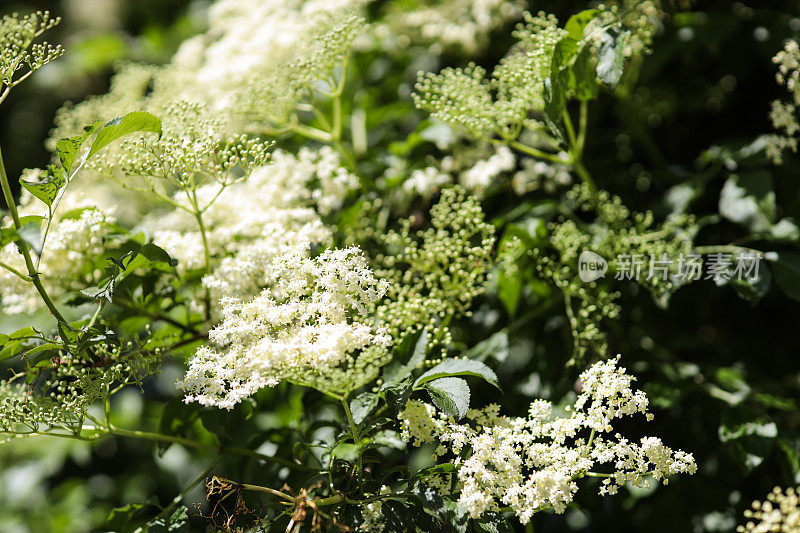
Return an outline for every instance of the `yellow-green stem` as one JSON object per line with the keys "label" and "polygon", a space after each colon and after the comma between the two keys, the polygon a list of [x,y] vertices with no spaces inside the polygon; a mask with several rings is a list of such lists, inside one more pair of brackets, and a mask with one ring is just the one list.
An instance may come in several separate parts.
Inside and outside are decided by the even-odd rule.
{"label": "yellow-green stem", "polygon": [[[30,279],[48,309],[58,322],[68,326],[68,322],[59,311],[48,294],[41,281],[39,272],[36,269],[32,261],[28,245],[24,240],[20,239],[18,241],[19,249],[23,256]],[[15,201],[13,197],[2,157],[2,151],[0,151],[0,184],[16,231],[22,228]]]}
{"label": "yellow-green stem", "polygon": [[360,445],[360,437],[358,429],[350,410],[347,396],[343,397],[341,402],[345,412],[348,421],[351,427],[352,436],[356,447],[357,463],[357,479],[359,487],[361,486],[362,472],[363,468]]}

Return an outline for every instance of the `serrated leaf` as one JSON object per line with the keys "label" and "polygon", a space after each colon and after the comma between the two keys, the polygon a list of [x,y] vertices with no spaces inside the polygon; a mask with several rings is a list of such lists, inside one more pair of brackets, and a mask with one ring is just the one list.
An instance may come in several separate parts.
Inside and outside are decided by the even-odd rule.
{"label": "serrated leaf", "polygon": [[108,122],[99,130],[88,154],[88,158],[97,153],[109,144],[126,135],[137,132],[150,132],[157,133],[160,139],[162,132],[162,127],[160,119],[154,115],[150,113],[142,111],[133,111],[121,117],[118,117]]}
{"label": "serrated leaf", "polygon": [[630,31],[623,27],[618,25],[610,27],[603,33],[597,55],[598,59],[597,70],[597,75],[600,80],[611,88],[615,88],[621,79],[624,65],[624,45]]}
{"label": "serrated leaf", "polygon": [[570,17],[565,25],[565,28],[570,38],[579,41],[583,39],[585,28],[601,11],[598,9],[587,9],[575,14]]}
{"label": "serrated leaf", "polygon": [[402,411],[412,392],[412,386],[409,379],[408,380],[395,384],[393,384],[383,389],[382,392],[387,404],[396,412]]}
{"label": "serrated leaf", "polygon": [[20,179],[20,184],[34,196],[50,207],[60,191],[66,185],[66,175],[63,168],[50,165],[47,173],[42,181],[32,182]]}
{"label": "serrated leaf", "polygon": [[467,413],[469,409],[470,399],[470,391],[469,386],[465,380],[461,378],[451,377],[444,377],[426,383],[425,386],[434,404],[445,413],[457,419],[463,418]]}
{"label": "serrated leaf", "polygon": [[379,396],[377,394],[370,392],[364,392],[353,399],[350,403],[350,409],[354,420],[356,424],[360,424],[375,408],[378,404],[379,400]]}
{"label": "serrated leaf", "polygon": [[171,513],[169,517],[158,517],[147,524],[147,528],[148,533],[158,533],[167,532],[172,533],[189,531],[188,514],[188,508],[184,506],[180,506]]}
{"label": "serrated leaf", "polygon": [[102,121],[98,121],[93,124],[84,127],[84,133],[71,137],[58,140],[56,144],[56,149],[62,166],[68,177],[71,176],[74,165],[82,147],[87,138],[97,131],[102,125]]}
{"label": "serrated leaf", "polygon": [[467,376],[479,377],[485,380],[499,389],[499,384],[497,376],[493,370],[483,363],[479,361],[468,359],[446,359],[442,362],[421,375],[414,384],[415,388],[429,381],[444,377]]}

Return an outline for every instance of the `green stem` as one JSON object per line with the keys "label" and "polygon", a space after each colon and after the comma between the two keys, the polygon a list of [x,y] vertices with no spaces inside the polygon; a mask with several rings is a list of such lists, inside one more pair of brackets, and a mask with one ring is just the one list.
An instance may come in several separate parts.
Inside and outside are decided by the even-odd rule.
{"label": "green stem", "polygon": [[[193,213],[196,219],[200,231],[204,252],[204,270],[206,275],[211,274],[211,262],[210,251],[206,231],[205,225],[203,221],[202,214],[199,210],[195,199],[195,210]],[[205,286],[204,295],[205,318],[208,320],[211,316],[211,297],[209,288]]]}
{"label": "green stem", "polygon": [[[512,141],[507,144],[517,150],[533,157],[550,161],[556,163],[563,164],[567,162],[563,160],[555,154],[551,154],[537,149],[517,141]],[[501,141],[496,141],[501,144],[506,144]]]}
{"label": "green stem", "polygon": [[360,441],[361,441],[358,429],[350,410],[347,399],[347,396],[342,398],[341,403],[344,409],[348,421],[351,427],[352,436],[356,447],[357,461],[357,478],[358,486],[361,487],[363,466],[360,445]]}
{"label": "green stem", "polygon": [[574,160],[572,164],[575,170],[583,182],[590,190],[593,194],[597,191],[597,187],[591,175],[583,164],[580,160]]}
{"label": "green stem", "polygon": [[16,269],[5,263],[0,260],[0,267],[4,268],[14,274],[18,277],[24,281],[31,282],[32,280],[30,277],[22,273]]}
{"label": "green stem", "polygon": [[576,151],[579,156],[582,156],[585,144],[588,122],[588,102],[581,99],[579,111],[579,129],[576,144]]}
{"label": "green stem", "polygon": [[577,146],[577,141],[574,127],[568,110],[565,108],[563,112],[563,120],[565,127],[571,146],[572,146],[574,150]]}
{"label": "green stem", "polygon": [[[42,284],[39,273],[34,266],[27,243],[21,239],[17,239],[19,249],[23,256],[29,276],[31,280],[46,306],[52,315],[61,323],[68,327],[68,322],[58,310]],[[2,188],[4,197],[13,221],[14,226],[17,230],[21,229],[20,217],[13,197],[2,157],[2,151],[0,151],[0,185]]]}
{"label": "green stem", "polygon": [[168,442],[182,445],[187,447],[220,453],[232,453],[282,465],[290,468],[306,470],[313,470],[312,468],[292,462],[282,458],[268,456],[248,449],[230,446],[215,446],[189,439],[177,436],[166,435],[158,433],[120,428],[109,424],[107,434],[123,437],[135,438],[149,440],[156,442]]}
{"label": "green stem", "polygon": [[332,141],[332,137],[330,133],[308,126],[298,123],[291,126],[292,130],[299,134],[317,141],[328,143]]}
{"label": "green stem", "polygon": [[590,472],[586,472],[585,475],[587,477],[604,478],[608,478],[613,477],[613,474],[604,473]]}
{"label": "green stem", "polygon": [[759,254],[762,252],[750,248],[732,245],[711,245],[709,246],[699,246],[694,248],[694,252],[703,255],[720,253],[741,254],[752,254],[754,253]]}

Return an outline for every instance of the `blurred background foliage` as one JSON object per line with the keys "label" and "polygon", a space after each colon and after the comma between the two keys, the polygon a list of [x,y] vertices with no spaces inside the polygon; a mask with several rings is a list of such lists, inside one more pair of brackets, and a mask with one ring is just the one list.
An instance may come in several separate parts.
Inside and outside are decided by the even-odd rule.
{"label": "blurred background foliage", "polygon": [[[536,531],[638,532],[733,531],[745,507],[774,487],[800,483],[800,368],[797,331],[800,303],[773,287],[758,303],[748,303],[731,288],[700,281],[678,291],[665,311],[634,284],[622,287],[622,317],[611,326],[610,344],[652,398],[657,415],[648,432],[663,436],[671,446],[694,452],[700,471],[659,491],[626,490],[604,500],[585,490],[564,516],[537,516]],[[585,160],[600,186],[621,196],[632,209],[663,211],[665,195],[675,184],[688,183],[699,193],[695,213],[716,214],[722,186],[732,172],[757,173],[772,184],[780,217],[800,218],[799,159],[791,155],[780,168],[742,156],[739,149],[769,130],[769,102],[782,96],[770,59],[788,38],[800,38],[800,1],[695,1],[690,9],[676,13],[658,34],[651,54],[638,68],[638,82],[591,105],[590,133]],[[65,0],[46,2],[2,2],[2,12],[48,9],[65,19],[49,40],[63,44],[68,53],[14,93],[0,111],[0,139],[11,176],[27,167],[44,166],[50,158],[43,145],[57,107],[106,91],[115,64],[124,60],[164,63],[182,40],[203,28],[205,2],[174,0]],[[180,492],[207,465],[175,445],[160,456],[149,443],[107,439],[94,444],[37,437],[0,446],[0,532],[101,531],[111,508],[154,498],[163,505]],[[493,352],[502,381],[519,385],[505,389],[504,412],[520,415],[533,397],[561,398],[574,383],[575,369],[565,368],[571,341],[562,315],[554,310],[499,338]],[[116,399],[129,427],[158,427],[164,401],[176,395],[173,384],[181,369],[167,364],[160,376],[146,387],[144,397],[133,389]],[[294,425],[319,400],[296,389],[280,387],[258,393],[253,428]],[[407,90],[415,75],[414,66],[390,71],[401,87],[400,95],[365,93],[387,120],[386,138],[400,139],[393,123],[412,131],[424,116],[413,110]],[[471,347],[514,318],[481,313],[479,303],[475,323],[455,331],[457,341]],[[424,65],[428,71],[474,59],[478,64],[493,65],[512,42],[507,28],[499,32],[479,57],[443,56],[441,65]],[[700,233],[698,244],[730,243],[747,234],[735,224],[719,223]],[[550,0],[536,2],[530,9],[551,11],[563,18],[585,7],[585,1]],[[516,319],[550,296],[549,288],[531,283],[523,294]],[[224,465],[231,478],[247,467],[247,478],[259,478],[252,465],[234,459]],[[490,197],[485,206],[491,217],[506,211],[502,196]],[[496,291],[488,292],[484,306],[497,310]],[[203,501],[201,486],[188,493],[191,501]]]}

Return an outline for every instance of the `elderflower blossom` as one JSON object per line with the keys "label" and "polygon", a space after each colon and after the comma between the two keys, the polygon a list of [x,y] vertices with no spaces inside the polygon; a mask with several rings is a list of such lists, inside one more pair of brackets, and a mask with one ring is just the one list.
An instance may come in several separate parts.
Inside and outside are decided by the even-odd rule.
{"label": "elderflower blossom", "polygon": [[786,533],[794,533],[800,530],[800,497],[797,490],[791,487],[784,489],[776,486],[765,501],[753,501],[752,509],[745,510],[744,515],[749,521],[745,524],[737,527],[736,532],[767,533],[771,532]]}
{"label": "elderflower blossom", "polygon": [[[279,150],[273,154],[270,164],[253,169],[248,178],[227,187],[211,202],[218,190],[214,186],[202,187],[196,191],[201,203],[210,205],[203,215],[209,253],[216,266],[204,277],[203,284],[211,293],[213,303],[224,297],[240,297],[257,294],[264,285],[266,278],[265,269],[272,259],[287,252],[300,243],[330,245],[332,232],[322,223],[318,213],[325,214],[340,207],[345,198],[358,184],[357,177],[342,167],[338,154],[327,146],[316,150],[304,148],[295,155]],[[185,210],[176,209],[166,215],[156,213],[145,218],[143,225],[152,236],[154,241],[179,261],[179,268],[186,271],[204,266],[204,247],[201,234],[194,217]],[[180,191],[175,198],[177,202],[185,202]]]}
{"label": "elderflower blossom", "polygon": [[791,40],[786,43],[783,50],[774,56],[773,61],[779,67],[775,77],[779,84],[783,85],[792,97],[791,101],[783,102],[779,100],[773,101],[771,105],[770,118],[775,133],[766,136],[766,156],[775,164],[781,164],[784,151],[796,152],[798,144],[797,134],[800,130],[797,119],[798,109],[800,105],[800,45],[797,41]]}
{"label": "elderflower blossom", "polygon": [[[101,268],[107,265],[101,263],[97,265],[104,252],[104,238],[116,222],[113,214],[100,211],[91,199],[79,192],[65,195],[51,224],[38,268],[46,288],[51,295],[56,297],[94,284],[102,277]],[[33,285],[5,268],[0,268],[0,285],[3,289],[0,299],[7,313],[33,313],[42,308],[43,304]],[[28,274],[22,255],[14,245],[7,245],[0,250],[0,261],[23,273]],[[22,217],[39,214],[43,204],[24,190],[19,210]],[[3,228],[11,225],[10,218],[5,218],[2,224]],[[41,172],[34,170],[25,172],[30,177]]]}
{"label": "elderflower blossom", "polygon": [[[361,509],[362,521],[358,526],[357,531],[361,533],[384,533],[386,522],[382,510],[382,501],[378,499],[364,505]],[[391,494],[391,489],[387,486],[382,484],[379,494]],[[370,494],[366,493],[364,497],[370,497]]]}
{"label": "elderflower blossom", "polygon": [[199,349],[191,361],[186,375],[178,385],[187,392],[185,401],[229,409],[244,398],[267,386],[274,386],[284,380],[325,391],[341,393],[356,389],[375,378],[379,369],[388,359],[391,340],[384,329],[373,325],[371,316],[378,301],[385,293],[387,282],[375,278],[359,248],[331,249],[312,259],[307,242],[273,260],[267,267],[267,289],[251,300],[227,298],[222,301],[222,322],[209,333],[209,339],[215,347],[206,346]]}
{"label": "elderflower blossom", "polygon": [[604,479],[599,489],[600,494],[614,494],[623,485],[647,486],[651,478],[667,483],[670,476],[683,473],[693,474],[697,469],[692,454],[666,447],[657,437],[643,437],[636,443],[614,432],[612,422],[627,415],[643,414],[650,420],[647,397],[630,387],[634,379],[618,366],[619,357],[593,365],[580,375],[582,390],[566,416],[556,416],[549,401],[537,400],[531,403],[527,417],[508,418],[499,414],[499,406],[491,405],[482,410],[471,409],[467,415],[468,423],[460,423],[440,413],[431,405],[414,400],[409,401],[399,416],[405,438],[414,446],[430,443],[440,443],[438,453],[451,453],[457,466],[456,487],[459,502],[474,519],[489,511],[498,511],[502,507],[510,507],[522,523],[527,523],[537,510],[551,506],[556,513],[563,513],[579,489],[577,481],[591,471]]}
{"label": "elderflower blossom", "polygon": [[459,182],[465,189],[481,191],[489,187],[496,178],[504,172],[508,172],[514,169],[516,165],[516,158],[511,150],[505,146],[500,146],[493,155],[486,159],[476,162],[474,166],[462,172],[459,176]]}
{"label": "elderflower blossom", "polygon": [[434,166],[425,167],[427,168],[414,170],[410,175],[403,183],[403,189],[410,194],[417,194],[426,198],[430,198],[438,192],[442,186],[452,182],[452,177]]}
{"label": "elderflower blossom", "polygon": [[372,31],[378,36],[395,35],[393,42],[401,45],[420,42],[427,45],[431,53],[440,53],[446,49],[456,49],[468,54],[475,54],[487,43],[492,31],[521,16],[523,2],[515,0],[447,0],[442,2],[420,2],[416,8],[410,10],[404,5],[402,10],[393,4],[384,18],[386,22]]}
{"label": "elderflower blossom", "polygon": [[57,113],[56,124],[48,144],[53,148],[57,139],[79,133],[83,125],[115,117],[121,109],[141,109],[162,117],[174,103],[184,101],[204,107],[221,122],[227,135],[247,131],[270,132],[285,125],[300,101],[322,80],[327,79],[336,65],[342,63],[356,35],[363,29],[364,21],[358,15],[364,3],[360,0],[219,0],[209,8],[207,31],[184,42],[168,64],[158,67],[124,64],[113,78],[109,93],[75,105],[68,104]]}

